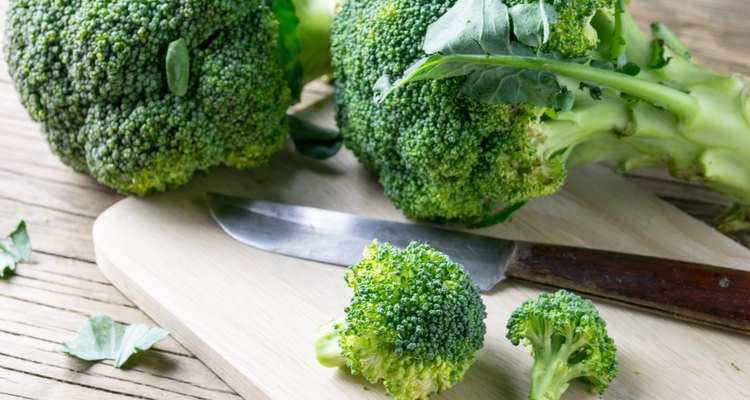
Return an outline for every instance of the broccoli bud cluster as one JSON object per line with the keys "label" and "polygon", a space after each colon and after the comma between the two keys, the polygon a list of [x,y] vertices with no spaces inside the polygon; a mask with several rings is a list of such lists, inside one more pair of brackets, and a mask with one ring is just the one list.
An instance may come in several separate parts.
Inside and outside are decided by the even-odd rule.
{"label": "broccoli bud cluster", "polygon": [[[286,110],[291,101],[278,58],[277,21],[265,3],[259,0],[237,1],[175,0],[140,1],[121,0],[12,0],[8,11],[5,52],[10,72],[22,102],[33,119],[41,123],[52,150],[68,165],[123,193],[142,195],[183,184],[196,172],[220,164],[252,169],[264,164],[281,145],[287,134]],[[165,59],[170,43],[181,39],[186,43],[189,54],[189,78],[187,90],[183,96],[175,95],[168,87]]]}

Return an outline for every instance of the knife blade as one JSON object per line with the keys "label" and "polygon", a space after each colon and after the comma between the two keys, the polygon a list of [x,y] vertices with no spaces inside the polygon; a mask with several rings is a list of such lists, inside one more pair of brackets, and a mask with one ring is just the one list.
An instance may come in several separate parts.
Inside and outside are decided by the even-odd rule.
{"label": "knife blade", "polygon": [[487,291],[507,277],[584,293],[692,321],[750,334],[750,272],[681,261],[583,248],[514,241],[423,225],[382,220],[335,211],[210,193],[208,199],[211,215],[229,236],[247,245],[277,254],[341,266],[355,265],[362,259],[362,249],[376,239],[402,248],[415,241],[429,244],[464,266],[481,291]]}

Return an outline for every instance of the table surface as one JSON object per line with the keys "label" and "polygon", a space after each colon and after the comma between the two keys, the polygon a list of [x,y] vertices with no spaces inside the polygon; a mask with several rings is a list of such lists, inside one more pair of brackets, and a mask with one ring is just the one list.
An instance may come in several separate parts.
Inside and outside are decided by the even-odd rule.
{"label": "table surface", "polygon": [[[154,350],[139,355],[131,368],[115,369],[109,361],[93,364],[53,352],[60,342],[73,338],[81,322],[93,313],[105,313],[123,323],[154,323],[104,278],[95,264],[91,233],[92,225],[97,215],[122,198],[118,194],[67,168],[51,153],[36,124],[30,120],[18,101],[4,62],[0,63],[0,233],[8,231],[21,217],[27,221],[34,249],[33,264],[20,266],[15,275],[0,282],[0,400],[13,399],[240,399],[238,395],[182,346],[171,338],[157,345]],[[750,19],[750,9],[744,0],[639,0],[630,7],[635,18],[645,28],[650,20],[659,20],[667,24],[691,47],[699,60],[715,69],[750,74],[750,29],[745,22]],[[641,170],[627,176],[699,219],[710,221],[720,215],[726,205],[726,200],[707,190],[672,180],[660,170]],[[743,232],[734,237],[747,245],[750,241],[750,234]],[[0,20],[4,21],[8,2],[0,3]]]}

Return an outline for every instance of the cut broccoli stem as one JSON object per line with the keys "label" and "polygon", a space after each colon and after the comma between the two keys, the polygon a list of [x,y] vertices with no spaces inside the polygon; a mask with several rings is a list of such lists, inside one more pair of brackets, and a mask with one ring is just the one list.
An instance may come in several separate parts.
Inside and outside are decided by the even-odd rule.
{"label": "cut broccoli stem", "polygon": [[345,365],[346,360],[342,355],[342,350],[339,344],[339,340],[340,336],[339,331],[339,326],[342,321],[333,321],[320,327],[318,338],[315,345],[317,359],[321,365],[331,368],[335,368]]}
{"label": "cut broccoli stem", "polygon": [[439,57],[435,63],[444,63],[457,62],[493,65],[499,65],[517,68],[545,71],[580,80],[595,83],[617,89],[669,110],[683,119],[688,120],[698,112],[698,102],[688,94],[666,86],[640,78],[634,77],[618,72],[596,68],[576,63],[545,58],[523,56],[501,55],[450,55]]}
{"label": "cut broccoli stem", "polygon": [[565,361],[555,357],[550,357],[546,359],[536,359],[531,370],[531,382],[529,396],[529,400],[558,400],[569,387],[569,381],[576,377],[565,373],[559,373],[560,367],[565,365]]}

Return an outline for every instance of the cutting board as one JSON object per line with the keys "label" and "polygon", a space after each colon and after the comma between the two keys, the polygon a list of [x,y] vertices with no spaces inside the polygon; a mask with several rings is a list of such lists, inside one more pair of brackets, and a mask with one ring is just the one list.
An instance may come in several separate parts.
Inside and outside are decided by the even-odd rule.
{"label": "cutting board", "polygon": [[[380,385],[373,385],[342,370],[324,368],[316,363],[313,346],[318,326],[340,316],[351,295],[343,280],[344,268],[279,256],[241,245],[224,234],[209,216],[204,192],[211,191],[343,211],[404,222],[404,216],[385,199],[374,175],[361,167],[351,153],[345,150],[327,162],[308,160],[285,148],[269,165],[257,171],[241,172],[219,168],[176,191],[144,199],[126,198],[103,213],[93,226],[98,265],[113,284],[247,399],[387,399]],[[483,234],[514,239],[582,246],[716,264],[750,270],[750,251],[600,166],[588,166],[573,170],[565,188],[560,194],[532,202],[514,217],[512,223],[479,230]],[[604,397],[613,399],[750,399],[750,338],[595,300],[617,345],[621,372]],[[440,395],[438,399],[526,399],[532,360],[528,347],[513,347],[505,337],[505,324],[513,309],[546,288],[507,280],[483,297],[488,310],[486,343],[462,384]],[[315,104],[298,112],[307,117],[331,125],[330,103],[324,90],[313,94]],[[596,399],[581,383],[572,384],[565,399]]]}

